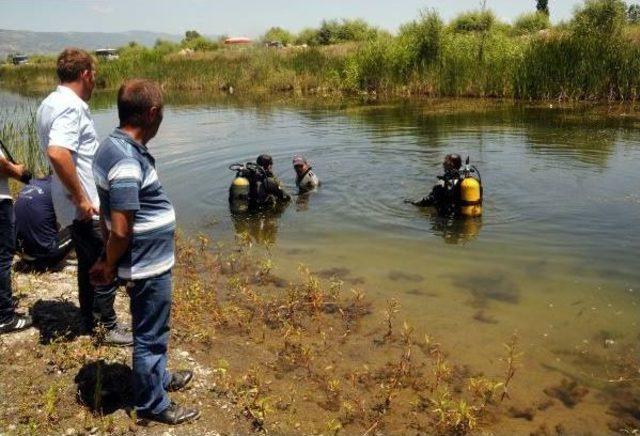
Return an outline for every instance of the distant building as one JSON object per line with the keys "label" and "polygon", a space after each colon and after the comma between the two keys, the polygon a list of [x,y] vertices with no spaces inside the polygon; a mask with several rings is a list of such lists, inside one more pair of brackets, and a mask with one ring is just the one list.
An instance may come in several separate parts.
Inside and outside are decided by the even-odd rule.
{"label": "distant building", "polygon": [[20,65],[27,64],[29,59],[27,55],[21,54],[16,54],[12,56],[12,63],[15,65]]}
{"label": "distant building", "polygon": [[106,48],[108,49],[99,49],[95,51],[95,55],[101,60],[109,61],[116,60],[120,57],[119,56],[116,49],[110,49]]}
{"label": "distant building", "polygon": [[228,38],[224,41],[225,45],[247,45],[252,43],[250,42],[252,42],[250,38],[242,37],[230,37],[232,38]]}

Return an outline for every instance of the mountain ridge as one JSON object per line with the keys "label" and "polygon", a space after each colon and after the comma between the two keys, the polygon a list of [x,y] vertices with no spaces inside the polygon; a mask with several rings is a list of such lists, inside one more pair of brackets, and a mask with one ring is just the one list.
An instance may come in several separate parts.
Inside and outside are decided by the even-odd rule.
{"label": "mountain ridge", "polygon": [[12,53],[23,53],[29,55],[56,54],[66,47],[73,46],[92,51],[101,48],[115,48],[133,41],[146,46],[152,46],[158,38],[178,43],[184,36],[160,32],[134,30],[123,32],[42,32],[6,29],[0,29],[0,59]]}

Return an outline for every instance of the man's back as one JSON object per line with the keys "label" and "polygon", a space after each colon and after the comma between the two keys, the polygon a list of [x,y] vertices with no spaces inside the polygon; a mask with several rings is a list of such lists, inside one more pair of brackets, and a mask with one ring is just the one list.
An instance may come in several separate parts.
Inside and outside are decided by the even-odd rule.
{"label": "man's back", "polygon": [[[49,145],[53,145],[71,150],[79,179],[86,194],[95,206],[99,205],[99,201],[92,174],[92,161],[98,146],[97,136],[91,116],[88,105],[66,86],[58,86],[41,104],[38,109],[36,119],[41,148],[46,156]],[[69,194],[56,174],[53,175],[51,190],[53,202],[58,219],[63,226],[70,225],[76,217],[75,206],[71,200]]]}

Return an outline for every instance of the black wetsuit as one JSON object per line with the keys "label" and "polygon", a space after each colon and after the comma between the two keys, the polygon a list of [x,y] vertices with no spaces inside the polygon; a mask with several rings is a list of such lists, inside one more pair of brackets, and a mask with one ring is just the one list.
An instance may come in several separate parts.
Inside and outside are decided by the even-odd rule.
{"label": "black wetsuit", "polygon": [[412,204],[422,207],[435,207],[441,216],[452,216],[457,214],[460,204],[460,187],[461,177],[458,170],[446,172],[443,176],[439,176],[439,181],[432,189],[429,195],[417,202],[412,202]]}
{"label": "black wetsuit", "polygon": [[250,187],[249,200],[252,206],[261,208],[270,207],[282,202],[288,202],[291,198],[289,194],[283,189],[280,180],[270,170],[264,170],[264,172],[255,172],[253,176],[250,179]]}

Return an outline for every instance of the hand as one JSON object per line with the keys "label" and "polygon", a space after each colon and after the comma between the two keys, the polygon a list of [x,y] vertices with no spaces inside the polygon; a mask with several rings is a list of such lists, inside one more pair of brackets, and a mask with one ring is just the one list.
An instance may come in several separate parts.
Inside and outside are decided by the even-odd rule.
{"label": "hand", "polygon": [[85,197],[77,206],[80,213],[79,220],[82,221],[88,221],[99,214],[99,212],[87,198]]}
{"label": "hand", "polygon": [[24,165],[15,163],[17,164],[13,164],[14,178],[21,181],[26,171],[27,173],[28,171]]}
{"label": "hand", "polygon": [[33,176],[33,174],[28,170],[24,170],[21,175],[20,180],[24,185],[29,184]]}
{"label": "hand", "polygon": [[94,264],[94,266],[89,270],[91,284],[95,286],[104,286],[112,284],[114,282],[116,275],[116,268],[107,264],[107,262],[103,260],[100,260]]}

